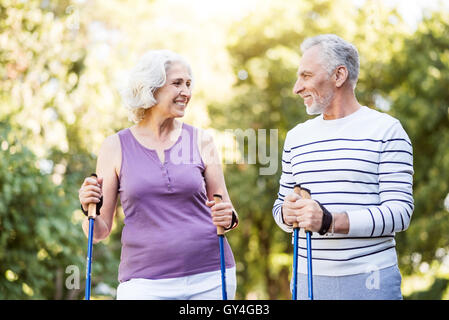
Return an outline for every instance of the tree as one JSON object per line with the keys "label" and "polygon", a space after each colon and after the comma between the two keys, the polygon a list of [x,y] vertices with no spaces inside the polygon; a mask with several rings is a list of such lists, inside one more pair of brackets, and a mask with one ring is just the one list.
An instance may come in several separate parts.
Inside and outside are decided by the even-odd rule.
{"label": "tree", "polygon": [[17,132],[13,131],[9,123],[2,121],[0,125],[2,139],[1,144],[2,156],[0,160],[1,166],[0,179],[0,273],[2,277],[0,281],[0,299],[10,298],[21,299],[30,297],[39,299],[48,298],[57,298],[63,288],[61,271],[64,272],[66,266],[73,265],[82,270],[83,261],[80,247],[78,245],[83,236],[79,229],[75,229],[69,224],[71,213],[70,206],[74,204],[65,196],[64,189],[55,185],[50,176],[39,170],[37,157],[27,148],[20,143],[22,136],[18,136]]}
{"label": "tree", "polygon": [[[422,262],[432,264],[432,261],[440,262],[447,254],[449,246],[449,237],[446,231],[449,227],[448,210],[443,203],[449,192],[449,113],[449,95],[447,89],[449,82],[449,13],[444,11],[432,13],[425,18],[413,34],[402,39],[397,43],[399,50],[392,56],[391,60],[380,68],[383,80],[367,84],[380,95],[392,115],[400,119],[413,144],[414,152],[414,188],[415,208],[411,224],[407,231],[398,235],[397,240],[400,253],[402,270],[407,273],[418,272]],[[445,286],[434,286],[439,293],[429,292],[430,298],[442,293],[447,287],[447,281],[434,280]],[[419,298],[426,298],[425,293],[420,293]],[[447,253],[441,255],[442,250]]]}
{"label": "tree", "polygon": [[[0,123],[2,152],[0,171],[0,224],[1,236],[0,259],[0,283],[2,298],[62,299],[76,298],[82,295],[85,264],[85,238],[79,224],[82,216],[76,196],[81,180],[94,166],[94,158],[86,147],[90,143],[81,132],[90,131],[88,122],[81,126],[85,111],[79,101],[85,57],[83,26],[78,19],[70,1],[50,1],[42,3],[38,1],[1,1],[0,6],[0,40],[2,44],[0,52]],[[64,282],[69,275],[65,273],[70,265],[79,271],[79,279],[71,288]],[[114,259],[109,252],[102,252],[101,244],[94,252],[98,261]],[[94,264],[94,273],[102,273],[110,264]]]}

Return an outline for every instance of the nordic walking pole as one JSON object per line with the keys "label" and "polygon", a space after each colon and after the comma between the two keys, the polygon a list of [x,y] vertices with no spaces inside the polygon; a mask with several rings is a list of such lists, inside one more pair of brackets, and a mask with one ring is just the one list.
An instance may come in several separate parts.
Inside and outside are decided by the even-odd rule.
{"label": "nordic walking pole", "polygon": [[[224,228],[222,227],[217,226],[217,234],[219,239],[220,259],[221,276],[222,282],[222,299],[227,301],[226,281],[225,258],[224,255]],[[213,196],[215,203],[220,203],[222,200],[222,196],[219,194],[214,194]]]}
{"label": "nordic walking pole", "polygon": [[298,222],[294,222],[293,224],[294,238],[294,242],[293,263],[293,285],[292,296],[292,300],[297,300],[297,282],[298,262],[298,233],[299,231]]}
{"label": "nordic walking pole", "polygon": [[[306,231],[306,241],[307,261],[307,265],[308,287],[308,296],[309,300],[313,300],[313,284],[312,261],[312,256],[311,235],[311,231]],[[301,187],[299,184],[294,187],[294,192],[298,194],[305,199],[311,199],[310,191],[306,189]],[[299,228],[297,223],[296,223],[295,242],[295,246],[294,251],[296,251],[295,260],[296,259],[296,271],[297,273],[297,250],[298,232]],[[294,275],[294,300],[296,300],[296,285],[297,287],[296,280],[296,273]],[[295,261],[294,259],[294,269],[295,267]],[[294,226],[295,229],[295,223]]]}
{"label": "nordic walking pole", "polygon": [[[89,226],[88,241],[87,262],[86,275],[85,298],[85,300],[90,300],[91,290],[91,267],[92,257],[93,241],[94,223],[97,215],[96,212],[96,203],[90,203],[88,206],[88,214]],[[96,173],[90,175],[93,176],[97,177]]]}

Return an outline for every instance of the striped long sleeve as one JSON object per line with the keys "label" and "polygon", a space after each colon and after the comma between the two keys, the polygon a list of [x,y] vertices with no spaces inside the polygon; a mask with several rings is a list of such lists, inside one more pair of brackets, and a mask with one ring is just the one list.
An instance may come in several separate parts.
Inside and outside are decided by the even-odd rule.
{"label": "striped long sleeve", "polygon": [[[291,162],[290,158],[291,150],[289,146],[285,142],[282,157],[282,172],[281,174],[279,191],[273,207],[273,216],[276,222],[280,228],[287,232],[292,232],[294,228],[284,223],[281,210],[284,199],[288,194],[292,193],[295,185],[295,181],[293,178]],[[290,140],[287,138],[286,142]]]}
{"label": "striped long sleeve", "polygon": [[379,199],[378,205],[370,205],[365,208],[354,210],[346,210],[350,223],[350,236],[380,236],[406,230],[409,226],[414,206],[412,189],[413,179],[413,159],[412,146],[408,137],[399,122],[395,122],[387,134],[384,140],[381,141],[381,147],[379,153],[379,160],[377,178],[377,182]]}

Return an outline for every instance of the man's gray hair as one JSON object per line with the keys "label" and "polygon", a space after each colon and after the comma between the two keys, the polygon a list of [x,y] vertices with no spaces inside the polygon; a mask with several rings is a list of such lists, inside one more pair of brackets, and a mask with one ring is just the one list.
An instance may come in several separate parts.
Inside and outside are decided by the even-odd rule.
{"label": "man's gray hair", "polygon": [[120,91],[124,104],[129,112],[129,120],[137,123],[143,119],[145,110],[155,105],[157,102],[154,96],[155,91],[163,86],[166,82],[166,72],[174,62],[179,62],[187,67],[190,76],[193,78],[191,68],[188,62],[180,55],[170,50],[150,50],[142,56],[135,67],[129,72],[127,81]]}
{"label": "man's gray hair", "polygon": [[305,39],[302,43],[300,47],[303,53],[308,49],[314,46],[319,45],[322,49],[321,53],[323,60],[323,62],[329,74],[331,74],[337,67],[342,65],[346,67],[349,73],[348,78],[354,89],[358,79],[360,66],[358,50],[354,45],[333,34],[325,34]]}

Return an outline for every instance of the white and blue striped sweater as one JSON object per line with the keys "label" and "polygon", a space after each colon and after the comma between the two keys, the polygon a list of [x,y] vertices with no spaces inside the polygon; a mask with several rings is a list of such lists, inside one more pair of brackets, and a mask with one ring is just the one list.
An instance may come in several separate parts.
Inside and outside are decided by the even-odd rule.
{"label": "white and blue striped sweater", "polygon": [[[311,191],[312,198],[318,201],[331,212],[348,214],[350,226],[349,234],[323,235],[313,233],[312,242],[313,274],[335,276],[362,273],[395,265],[397,261],[394,234],[408,228],[414,207],[412,190],[413,176],[413,161],[412,146],[409,138],[398,120],[388,115],[363,106],[357,111],[346,117],[334,120],[324,120],[322,115],[298,125],[287,133],[282,158],[282,171],[278,196],[273,207],[273,215],[276,222],[285,232],[292,232],[292,227],[283,223],[281,209],[285,196],[293,192],[294,184],[300,184]],[[305,234],[301,229],[299,237],[299,272],[306,273],[306,259]]]}

